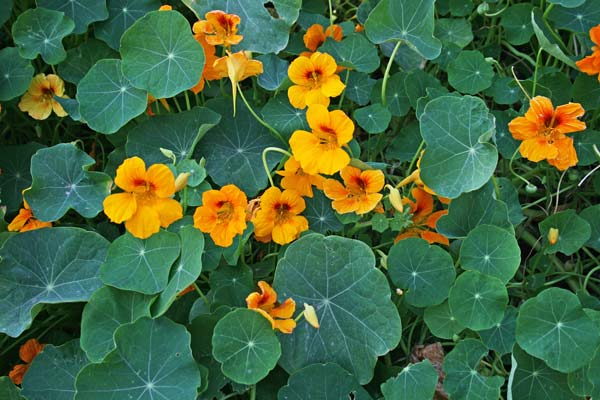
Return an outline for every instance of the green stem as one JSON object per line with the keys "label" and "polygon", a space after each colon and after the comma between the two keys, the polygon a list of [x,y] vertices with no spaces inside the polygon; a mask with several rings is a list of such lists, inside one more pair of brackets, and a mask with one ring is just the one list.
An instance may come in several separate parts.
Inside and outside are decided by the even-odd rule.
{"label": "green stem", "polygon": [[521,180],[528,185],[534,186],[536,185],[531,184],[528,180],[519,174],[514,170],[512,165],[517,153],[519,152],[519,148],[517,148],[513,154],[509,162],[509,169],[512,174]]}
{"label": "green stem", "polygon": [[[343,101],[345,97],[346,91],[345,89],[342,93],[338,106],[338,110],[342,108]],[[350,69],[346,69],[346,73],[345,78],[344,85],[347,86],[347,82],[349,78],[349,75]]]}
{"label": "green stem", "polygon": [[270,169],[268,165],[267,158],[267,153],[270,152],[278,152],[287,156],[289,157],[293,156],[288,151],[275,147],[268,147],[263,150],[262,154],[262,158],[263,166],[270,183],[271,187],[275,186],[272,178]]}
{"label": "green stem", "polygon": [[203,293],[202,291],[196,283],[194,281],[193,285],[197,293],[198,293],[205,303],[205,304],[210,305],[210,303],[209,301]]}
{"label": "green stem", "polygon": [[190,110],[191,108],[190,100],[189,97],[187,89],[186,91],[184,91],[185,100],[186,104],[187,110]]}
{"label": "green stem", "polygon": [[238,83],[238,91],[245,105],[254,118],[262,125],[268,129],[273,135],[277,139],[286,144],[288,142],[283,138],[281,134],[270,125],[257,115],[249,104],[244,95]]}
{"label": "green stem", "polygon": [[250,389],[250,400],[255,400],[256,398],[256,385],[252,385]]}
{"label": "green stem", "polygon": [[399,48],[402,43],[402,41],[398,41],[392,52],[387,64],[384,75],[382,83],[381,98],[383,107],[384,106],[386,106],[386,90],[387,82],[389,78],[389,74],[397,52]]}
{"label": "green stem", "polygon": [[540,48],[537,53],[535,65],[534,75],[533,82],[532,93],[532,97],[535,97],[536,91],[536,87],[538,78],[538,74],[539,64],[541,60],[542,48]]}
{"label": "green stem", "polygon": [[593,274],[595,272],[599,270],[600,270],[600,265],[599,265],[594,268],[587,274],[583,283],[583,289],[586,293],[587,291],[587,286],[591,277]]}
{"label": "green stem", "polygon": [[332,0],[328,0],[329,12],[329,16],[330,26],[333,26],[334,24],[334,17],[333,13]]}
{"label": "green stem", "polygon": [[505,41],[502,41],[501,44],[505,47],[513,54],[519,58],[523,59],[530,63],[533,67],[536,64],[534,60],[528,55],[522,52],[521,52]]}

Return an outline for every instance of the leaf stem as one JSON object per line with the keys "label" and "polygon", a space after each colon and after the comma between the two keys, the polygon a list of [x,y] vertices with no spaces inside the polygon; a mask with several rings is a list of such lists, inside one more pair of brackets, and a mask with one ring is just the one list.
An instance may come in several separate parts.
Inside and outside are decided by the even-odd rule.
{"label": "leaf stem", "polygon": [[203,293],[202,291],[196,283],[194,281],[193,285],[197,293],[198,293],[205,303],[205,304],[210,305],[210,303],[209,301]]}
{"label": "leaf stem", "polygon": [[535,65],[534,76],[533,80],[532,97],[535,97],[538,77],[538,72],[539,66],[541,59],[542,49],[541,46],[537,53]]}
{"label": "leaf stem", "polygon": [[285,150],[275,147],[268,147],[263,150],[262,154],[262,158],[263,166],[270,183],[271,187],[275,187],[274,182],[271,175],[271,171],[268,165],[267,158],[268,151],[269,152],[278,152],[292,158],[292,154]]}
{"label": "leaf stem", "polygon": [[246,99],[238,83],[238,91],[244,103],[248,110],[257,121],[271,132],[273,136],[282,142],[286,144],[288,143],[276,129],[275,129],[261,118],[260,118],[252,108]]}
{"label": "leaf stem", "polygon": [[386,100],[386,92],[387,82],[389,78],[389,74],[397,52],[399,48],[402,43],[402,41],[398,41],[392,52],[387,64],[383,78],[382,85],[381,94],[382,106],[386,106],[387,101]]}

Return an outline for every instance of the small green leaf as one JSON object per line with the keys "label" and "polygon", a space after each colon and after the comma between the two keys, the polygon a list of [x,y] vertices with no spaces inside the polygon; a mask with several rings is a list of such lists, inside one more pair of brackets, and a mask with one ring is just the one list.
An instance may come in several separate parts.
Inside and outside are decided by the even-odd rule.
{"label": "small green leaf", "polygon": [[395,286],[405,290],[403,297],[407,304],[417,307],[423,307],[441,304],[447,297],[456,276],[453,260],[449,254],[439,246],[431,246],[425,240],[418,238],[406,238],[393,245],[388,255],[388,271],[391,279]]}
{"label": "small green leaf", "polygon": [[532,4],[524,3],[510,5],[501,15],[500,25],[504,28],[504,33],[508,42],[513,45],[522,45],[529,42],[534,33],[531,21],[531,13],[533,9]]}
{"label": "small green leaf", "polygon": [[343,224],[340,222],[331,206],[331,200],[325,196],[323,192],[318,190],[313,190],[313,197],[311,198],[305,197],[306,208],[302,214],[308,220],[310,229],[315,232],[324,234],[330,232],[338,232],[342,230]]}
{"label": "small green leaf", "polygon": [[591,129],[587,129],[583,132],[579,132],[573,136],[574,144],[579,161],[577,165],[580,166],[588,166],[596,163],[598,159],[594,150],[593,146],[600,147],[600,132]]}
{"label": "small green leaf", "polygon": [[27,10],[20,15],[12,26],[12,33],[13,39],[19,50],[19,54],[24,58],[32,60],[40,54],[46,63],[52,65],[58,64],[66,58],[66,52],[62,44],[63,38],[72,32],[75,26],[74,21],[63,13],[58,11],[49,10],[42,8],[36,8]]}
{"label": "small green leaf", "polygon": [[454,60],[449,63],[447,70],[449,83],[456,89],[463,93],[470,94],[476,94],[490,87],[494,76],[494,72],[492,67],[485,59],[481,52],[472,50],[467,51],[462,51]]}
{"label": "small green leaf", "polygon": [[160,0],[107,0],[108,19],[94,24],[94,31],[95,37],[105,42],[113,49],[118,50],[120,45],[120,40],[124,32],[137,20],[145,15],[149,12],[156,10],[161,6]]}
{"label": "small green leaf", "polygon": [[271,53],[258,56],[255,59],[263,63],[263,72],[258,76],[257,83],[263,88],[270,91],[274,91],[281,87],[288,75],[289,62],[276,56],[277,55]]}
{"label": "small green leaf", "polygon": [[415,109],[417,108],[418,99],[428,96],[427,89],[443,90],[444,88],[440,81],[432,75],[420,69],[414,69],[403,75],[404,75],[404,80],[403,85],[406,97],[411,106]]}
{"label": "small green leaf", "polygon": [[424,321],[431,332],[437,337],[445,339],[451,339],[465,329],[457,320],[449,306],[447,300],[444,303],[426,308],[424,312]]}
{"label": "small green leaf", "polygon": [[166,318],[152,319],[144,317],[135,322],[121,326],[115,333],[116,349],[107,355],[101,363],[88,365],[77,375],[75,400],[135,399],[140,400],[170,399],[187,400],[196,400],[197,390],[201,383],[200,373],[190,351],[190,335],[183,326],[177,324]]}
{"label": "small green leaf", "polygon": [[[349,73],[345,91],[346,97],[361,106],[368,104],[371,92],[377,81],[371,78],[368,74],[351,71]],[[388,87],[390,84],[388,79],[388,81]]]}
{"label": "small green leaf", "polygon": [[494,101],[499,104],[505,104],[509,105],[515,103],[521,99],[521,95],[520,90],[516,84],[514,84],[514,79],[510,77],[499,77],[497,75],[493,82],[491,87],[485,93],[494,97]]}
{"label": "small green leaf", "polygon": [[422,139],[419,126],[418,121],[414,121],[404,126],[399,132],[396,132],[390,144],[385,149],[385,153],[388,160],[411,161],[419,149]]}
{"label": "small green leaf", "polygon": [[[209,296],[213,298],[213,303],[242,307],[246,306],[245,298],[254,290],[254,285],[252,271],[249,267],[243,266],[232,266],[222,265],[209,275],[209,282],[211,289]],[[207,243],[212,241],[207,235]]]}
{"label": "small green leaf", "polygon": [[405,42],[425,58],[431,60],[437,57],[441,50],[441,42],[434,37],[434,0],[428,0],[417,2],[410,0],[381,0],[369,15],[365,25],[365,29],[367,36],[373,43],[378,44],[392,40]]}
{"label": "small green leaf", "polygon": [[[552,215],[545,219],[539,224],[539,228],[545,248],[543,254],[553,254],[560,252],[566,255],[572,255],[581,248],[591,238],[591,228],[589,223],[577,215],[575,210],[569,209]],[[548,233],[551,228],[558,229],[559,235],[556,244],[550,244],[548,240]]]}
{"label": "small green leaf", "polygon": [[428,359],[425,360],[415,364],[410,364],[404,368],[400,374],[389,379],[381,385],[381,390],[386,400],[431,400],[434,396],[439,376],[436,370]]}
{"label": "small green leaf", "polygon": [[448,299],[449,305],[458,322],[466,327],[476,331],[490,328],[502,321],[508,301],[508,294],[503,282],[496,278],[484,275],[476,271],[466,271],[459,276],[450,291]]}
{"label": "small green leaf", "polygon": [[[78,84],[81,80],[96,63],[103,59],[119,59],[119,54],[100,40],[90,38],[78,46],[67,51],[67,58],[58,65],[58,73],[61,78],[72,83]],[[123,75],[119,71],[118,76]]]}
{"label": "small green leaf", "polygon": [[22,387],[22,394],[29,400],[72,400],[75,394],[75,378],[81,369],[89,363],[84,351],[80,348],[78,338],[57,347],[50,344],[46,345],[41,353],[36,356],[23,378]]}
{"label": "small green leaf", "polygon": [[229,313],[216,324],[212,338],[213,354],[214,358],[222,364],[222,372],[228,377],[238,383],[252,385],[264,378],[276,365],[281,353],[281,346],[269,321],[256,311],[245,309],[238,309]]}
{"label": "small green leaf", "polygon": [[136,21],[122,36],[120,50],[123,59],[122,68],[123,74],[136,87],[147,90],[156,98],[163,98],[172,97],[183,91],[191,88],[198,83],[205,63],[205,58],[203,48],[194,38],[190,31],[190,25],[184,16],[175,11],[153,11]]}
{"label": "small green leaf", "polygon": [[79,82],[77,96],[80,106],[81,115],[87,122],[90,128],[101,133],[111,134],[116,132],[128,122],[145,111],[147,106],[147,92],[134,88],[130,82],[125,78],[121,71],[121,60],[108,59],[98,61]]}
{"label": "small green leaf", "polygon": [[[199,359],[202,357],[212,356],[212,338],[215,326],[219,320],[233,310],[227,306],[219,306],[215,311],[209,314],[201,314],[193,318],[190,324],[189,329],[192,339],[191,346],[194,358]],[[205,300],[199,299],[200,302]]]}
{"label": "small green leaf", "polygon": [[473,41],[473,35],[471,25],[471,23],[466,19],[441,18],[436,20],[435,33],[436,37],[443,42],[452,43],[462,48],[463,48]]}
{"label": "small green leaf", "polygon": [[87,171],[96,161],[70,143],[64,143],[38,150],[31,160],[31,170],[32,180],[31,189],[26,191],[25,197],[36,217],[44,221],[56,221],[72,208],[86,218],[94,218],[103,208],[102,202],[110,192],[111,178],[104,173]]}
{"label": "small green leaf", "polygon": [[106,0],[71,0],[67,1],[63,0],[36,0],[37,6],[52,10],[63,12],[68,17],[74,20],[75,26],[73,33],[80,34],[86,32],[89,24],[96,21],[101,21],[107,19],[109,15],[106,5]]}
{"label": "small green leaf", "polygon": [[327,40],[319,49],[319,51],[327,53],[334,57],[338,65],[353,69],[359,72],[370,73],[376,70],[380,64],[380,60],[376,46],[375,46],[361,34],[352,33],[339,42],[331,39]]}
{"label": "small green leaf", "polygon": [[167,285],[171,267],[179,255],[180,251],[180,241],[178,236],[171,232],[162,230],[146,239],[139,239],[127,233],[119,237],[110,245],[106,262],[101,266],[100,277],[105,284],[125,290],[130,290],[145,294],[154,294],[163,290]]}
{"label": "small green leaf", "polygon": [[31,185],[30,162],[32,157],[38,149],[45,147],[35,142],[30,142],[24,145],[8,146],[0,146],[0,169],[2,172],[0,175],[0,194],[1,204],[7,206],[7,212],[11,212],[19,210],[23,201],[22,191]]}
{"label": "small green leaf", "polygon": [[356,121],[362,129],[371,134],[376,134],[384,132],[388,127],[392,116],[389,110],[380,104],[379,103],[360,108],[355,110],[353,116]]}
{"label": "small green leaf", "polygon": [[502,321],[498,323],[490,329],[484,330],[478,332],[484,344],[490,349],[496,351],[500,354],[506,354],[511,352],[514,344],[516,341],[516,325],[517,309],[509,306],[506,310]]}
{"label": "small green leaf", "polygon": [[573,372],[585,365],[592,359],[594,353],[589,350],[594,349],[600,342],[600,336],[595,324],[583,310],[578,299],[573,293],[561,288],[550,288],[543,291],[535,297],[528,300],[521,306],[517,322],[517,342],[527,353],[543,360],[553,369],[563,372]]}
{"label": "small green leaf", "polygon": [[17,49],[12,47],[6,47],[0,51],[0,101],[8,101],[23,94],[28,88],[31,82],[34,73],[34,69],[29,61],[20,57]]}
{"label": "small green leaf", "polygon": [[0,249],[0,291],[4,294],[0,300],[0,332],[13,337],[19,336],[32,323],[32,318],[40,309],[39,305],[46,304],[87,301],[91,295],[101,284],[98,275],[100,264],[104,262],[109,244],[107,240],[96,233],[77,228],[48,228],[30,231],[11,236]]}
{"label": "small green leaf", "polygon": [[[387,82],[385,97],[386,99],[386,106],[393,116],[403,116],[407,114],[411,106],[411,93],[407,94],[408,89],[405,85],[405,78],[409,75],[403,72],[399,72],[390,76]],[[380,103],[382,100],[381,92],[382,90],[383,80],[381,79],[376,82],[371,91],[370,99],[372,103]],[[346,91],[352,90],[347,87]]]}

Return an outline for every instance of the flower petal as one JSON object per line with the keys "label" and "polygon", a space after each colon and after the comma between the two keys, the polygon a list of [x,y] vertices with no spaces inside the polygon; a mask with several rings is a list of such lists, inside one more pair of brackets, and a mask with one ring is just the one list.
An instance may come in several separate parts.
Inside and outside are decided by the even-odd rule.
{"label": "flower petal", "polygon": [[140,158],[136,156],[127,159],[117,168],[115,180],[115,184],[120,188],[128,192],[134,192],[141,184],[145,184],[146,176],[146,170],[144,161]]}
{"label": "flower petal", "polygon": [[175,192],[175,178],[169,167],[163,164],[154,164],[146,171],[146,180],[158,197],[163,198],[171,197]]}
{"label": "flower petal", "polygon": [[126,228],[133,236],[144,240],[160,230],[160,218],[158,212],[148,205],[138,205],[138,208],[134,215],[124,223]]}
{"label": "flower petal", "polygon": [[127,192],[110,195],[104,199],[103,204],[104,212],[109,218],[112,223],[121,223],[131,218],[137,210],[137,204],[135,194]]}

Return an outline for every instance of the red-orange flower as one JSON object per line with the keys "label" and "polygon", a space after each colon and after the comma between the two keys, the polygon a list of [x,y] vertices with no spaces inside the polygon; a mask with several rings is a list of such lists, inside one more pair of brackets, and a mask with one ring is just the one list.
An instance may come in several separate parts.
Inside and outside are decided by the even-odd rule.
{"label": "red-orange flower", "polygon": [[12,221],[8,226],[8,231],[19,232],[23,232],[43,228],[52,227],[52,222],[44,222],[36,219],[32,212],[28,203],[23,199],[23,208],[20,209],[18,214]]}
{"label": "red-orange flower", "polygon": [[193,25],[192,29],[194,33],[194,37],[198,43],[202,46],[205,56],[205,63],[199,81],[195,86],[191,88],[192,92],[196,94],[203,90],[206,80],[215,80],[220,79],[220,75],[216,73],[213,66],[217,59],[215,46],[208,43],[205,35],[202,31],[198,21]]}
{"label": "red-orange flower", "polygon": [[403,203],[410,205],[413,225],[396,237],[396,241],[411,237],[420,237],[430,243],[438,243],[448,245],[449,241],[446,237],[434,231],[439,218],[448,213],[447,209],[434,212],[434,203],[433,196],[419,187],[414,187],[411,192],[415,202],[407,198],[403,199]]}
{"label": "red-orange flower", "polygon": [[264,192],[260,200],[260,208],[256,213],[252,220],[255,229],[254,232],[257,240],[268,243],[271,239],[276,243],[283,245],[291,242],[297,238],[304,231],[308,230],[308,222],[306,218],[299,215],[306,207],[304,199],[294,190],[285,190],[282,192],[278,187],[271,187]]}
{"label": "red-orange flower", "polygon": [[314,24],[309,27],[307,31],[303,37],[304,43],[307,48],[313,52],[315,51],[326,41],[327,37],[331,37],[336,41],[341,41],[343,36],[343,29],[338,25],[332,25],[328,27],[324,30],[323,26],[319,24]]}
{"label": "red-orange flower", "polygon": [[304,171],[298,161],[292,156],[286,161],[283,171],[276,172],[283,177],[281,181],[281,187],[283,188],[297,191],[300,195],[312,198],[313,194],[312,186],[322,189],[323,182],[325,181],[325,178],[317,174],[310,174]]}
{"label": "red-orange flower", "polygon": [[206,20],[201,20],[196,23],[199,31],[203,32],[206,36],[207,43],[214,46],[217,45],[222,45],[226,47],[238,44],[242,41],[243,36],[237,34],[238,26],[240,22],[240,17],[233,14],[228,14],[220,10],[209,11],[205,16]]}
{"label": "red-orange flower", "polygon": [[[600,25],[598,25],[590,29],[589,34],[592,41],[597,46],[593,46],[592,49],[593,53],[583,59],[576,62],[577,67],[583,72],[589,75],[593,75],[600,74],[600,46]],[[600,75],[598,75],[598,80],[600,80]]]}
{"label": "red-orange flower", "polygon": [[360,169],[350,166],[346,166],[340,173],[344,182],[344,187],[339,181],[332,179],[326,180],[323,185],[325,195],[329,198],[333,200],[332,206],[339,214],[354,212],[358,214],[364,214],[373,210],[381,200],[383,196],[380,192],[384,186],[384,175],[382,171],[378,170],[373,170],[361,171]]}
{"label": "red-orange flower", "polygon": [[258,312],[266,318],[271,324],[273,329],[279,329],[282,333],[291,334],[297,323],[291,318],[295,310],[295,303],[293,299],[289,298],[279,305],[276,305],[277,299],[277,294],[267,282],[263,281],[258,282],[261,293],[255,292],[251,293],[246,299],[247,307]]}
{"label": "red-orange flower", "polygon": [[15,365],[9,373],[9,377],[15,385],[21,385],[24,376],[33,360],[43,349],[45,345],[39,343],[37,339],[30,339],[20,346],[19,355],[21,359],[26,364],[19,364]]}
{"label": "red-orange flower", "polygon": [[552,165],[560,170],[564,170],[577,164],[578,160],[572,139],[565,134],[580,131],[586,129],[586,124],[578,120],[585,112],[582,106],[578,103],[570,103],[554,108],[550,99],[542,96],[537,96],[530,100],[530,107],[523,117],[517,117],[509,123],[509,130],[514,138],[523,141],[519,149],[522,156],[532,161],[537,162],[545,159]]}

